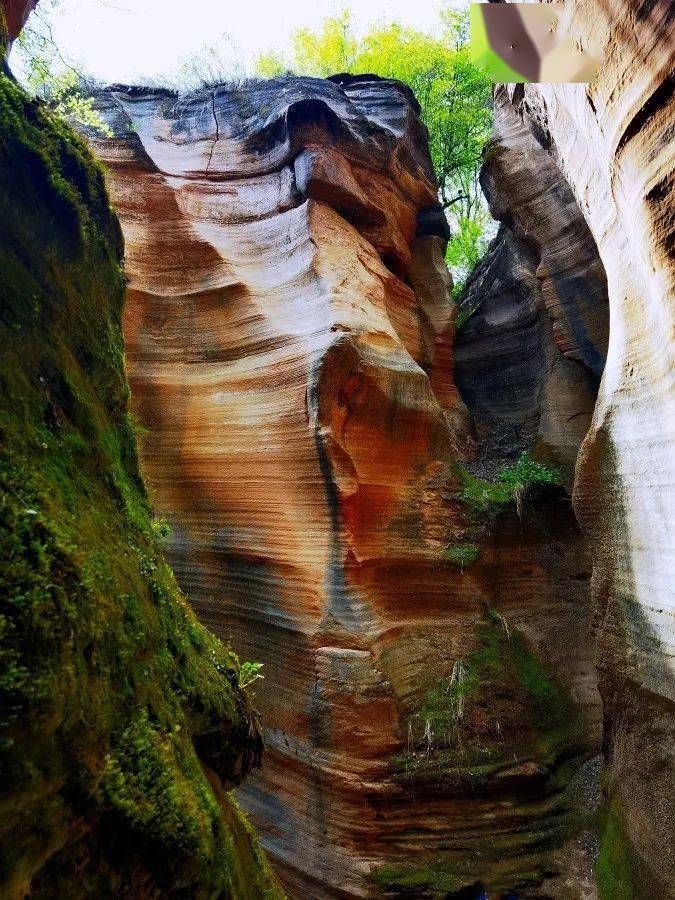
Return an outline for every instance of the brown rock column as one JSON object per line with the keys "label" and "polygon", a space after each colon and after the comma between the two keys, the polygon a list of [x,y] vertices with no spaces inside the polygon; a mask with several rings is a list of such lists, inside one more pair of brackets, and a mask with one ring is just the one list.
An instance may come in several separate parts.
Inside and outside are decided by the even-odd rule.
{"label": "brown rock column", "polygon": [[589,537],[593,558],[593,594],[600,684],[605,708],[605,742],[608,764],[609,822],[601,850],[598,874],[602,897],[614,897],[619,889],[632,896],[670,896],[675,879],[672,846],[675,695],[673,671],[674,543],[673,443],[675,439],[672,384],[675,276],[673,207],[674,157],[672,140],[675,27],[670,0],[642,3],[631,0],[575,0],[565,5],[570,32],[583,43],[593,41],[605,55],[598,79],[591,85],[530,85],[506,88],[515,112],[550,153],[571,186],[595,240],[607,276],[610,316],[608,355],[592,422],[577,464],[575,507]]}
{"label": "brown rock column", "polygon": [[[520,759],[505,750],[485,777],[501,800],[476,787],[462,760],[452,768],[459,779],[451,791],[443,779],[420,788],[406,780],[400,768],[426,696],[480,642],[487,607],[499,602],[538,656],[563,657],[545,645],[544,619],[572,607],[556,593],[551,566],[542,558],[537,564],[537,603],[527,583],[527,550],[518,589],[494,587],[492,550],[485,548],[485,566],[464,569],[446,553],[470,529],[456,465],[474,452],[468,417],[451,377],[454,312],[442,252],[447,229],[438,208],[426,137],[411,92],[395,82],[345,76],[332,80],[292,79],[254,83],[240,91],[222,88],[185,97],[142,89],[114,89],[98,99],[116,138],[97,142],[125,230],[129,287],[125,327],[135,409],[148,430],[142,454],[156,505],[173,523],[170,554],[175,570],[203,619],[246,657],[266,664],[257,695],[267,731],[266,767],[241,793],[292,896],[380,896],[389,878],[384,864],[422,869],[441,860],[460,888],[484,877],[497,889],[542,873],[544,847],[559,839],[565,809],[532,731],[518,735]],[[594,744],[588,735],[580,745],[562,742],[576,758]],[[532,554],[541,557],[540,540],[534,535]],[[576,691],[577,670],[567,680]]]}

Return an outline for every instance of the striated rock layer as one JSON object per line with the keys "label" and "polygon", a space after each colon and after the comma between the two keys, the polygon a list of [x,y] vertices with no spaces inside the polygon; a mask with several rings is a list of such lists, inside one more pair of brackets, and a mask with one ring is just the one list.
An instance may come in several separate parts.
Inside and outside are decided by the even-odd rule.
{"label": "striated rock layer", "polygon": [[[576,470],[575,509],[590,539],[593,558],[592,590],[600,685],[604,704],[608,810],[597,870],[599,890],[602,898],[671,896],[675,880],[672,826],[674,813],[675,683],[673,668],[674,568],[675,564],[673,462],[675,415],[673,407],[674,183],[673,122],[675,118],[675,21],[670,0],[572,0],[565,4],[566,25],[582,43],[593,41],[605,54],[598,79],[591,85],[534,85],[500,87],[497,91],[498,137],[506,120],[510,135],[526,129],[556,165],[572,189],[595,242],[606,274],[611,326],[605,367],[590,428],[582,446]],[[550,230],[545,210],[533,210],[528,230],[543,247]],[[517,178],[510,190],[519,194],[514,217],[517,231],[523,183]],[[530,293],[516,273],[516,292]],[[601,294],[590,294],[593,306],[603,302]],[[499,337],[490,336],[491,346],[499,346]],[[533,263],[524,264],[529,280]],[[465,351],[471,356],[469,334]]]}
{"label": "striated rock layer", "polygon": [[0,27],[0,33],[2,34],[3,44],[11,44],[19,34],[32,10],[36,7],[37,0],[4,0],[0,6],[0,15],[3,21]]}
{"label": "striated rock layer", "polygon": [[578,764],[597,744],[597,695],[584,631],[588,566],[569,502],[559,486],[537,489],[519,515],[498,486],[471,481],[460,464],[474,454],[471,424],[453,379],[454,312],[443,255],[447,234],[416,101],[403,85],[369,76],[325,80],[289,78],[184,96],[139,88],[112,88],[97,100],[116,137],[96,142],[125,231],[129,285],[124,325],[135,409],[147,432],[141,452],[157,505],[174,526],[169,557],[203,620],[224,637],[234,636],[244,656],[265,663],[265,681],[256,684],[268,745],[265,769],[242,792],[291,896],[374,896],[412,886],[438,895],[482,882],[495,891],[535,882],[555,864],[548,855],[575,826],[565,788]]}

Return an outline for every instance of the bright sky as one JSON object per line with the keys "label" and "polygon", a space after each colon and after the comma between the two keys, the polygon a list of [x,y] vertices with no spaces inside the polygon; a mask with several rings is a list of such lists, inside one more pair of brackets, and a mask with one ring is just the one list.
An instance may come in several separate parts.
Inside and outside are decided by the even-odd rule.
{"label": "bright sky", "polygon": [[[341,10],[344,4],[336,0],[172,0],[62,0],[54,16],[53,31],[56,43],[68,57],[81,63],[87,71],[104,81],[139,82],[144,77],[173,71],[181,60],[206,44],[221,43],[249,67],[259,52],[272,48],[281,51],[288,48],[291,33],[301,26],[316,27],[325,17]],[[354,24],[359,32],[375,21],[395,21],[428,31],[438,22],[439,0],[352,0],[350,5]]]}

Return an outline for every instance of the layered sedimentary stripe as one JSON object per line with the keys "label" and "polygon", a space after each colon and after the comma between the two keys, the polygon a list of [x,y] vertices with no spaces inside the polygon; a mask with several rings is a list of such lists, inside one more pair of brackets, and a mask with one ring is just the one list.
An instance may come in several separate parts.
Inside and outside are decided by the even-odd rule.
{"label": "layered sedimentary stripe", "polygon": [[590,431],[583,446],[577,470],[575,507],[593,542],[593,591],[602,695],[605,700],[609,822],[598,870],[604,897],[618,892],[668,894],[674,881],[673,855],[663,850],[670,845],[673,808],[673,729],[675,720],[673,547],[673,443],[674,439],[673,389],[675,262],[673,258],[673,67],[675,36],[671,2],[576,0],[565,5],[565,25],[575,38],[596,41],[605,55],[598,79],[591,85],[526,86],[524,92],[507,89],[515,112],[545,144],[571,186],[597,245],[607,276],[610,317],[608,356]]}
{"label": "layered sedimentary stripe", "polygon": [[[443,552],[468,529],[455,462],[473,452],[469,421],[451,376],[454,311],[443,253],[447,232],[414,99],[402,85],[365,77],[331,80],[293,79],[256,83],[241,91],[223,88],[184,98],[140,89],[116,90],[98,99],[117,136],[98,145],[111,170],[111,190],[124,223],[130,281],[125,326],[135,407],[148,432],[142,454],[157,506],[172,522],[171,558],[181,582],[203,619],[247,657],[265,663],[265,680],[256,686],[269,746],[266,769],[242,794],[292,896],[376,896],[382,891],[368,873],[412,850],[417,860],[469,840],[475,861],[495,830],[510,834],[514,823],[465,791],[449,799],[443,789],[428,790],[423,808],[414,807],[414,789],[397,778],[395,758],[407,748],[408,721],[431,685],[474,645],[485,608],[499,598],[488,573],[494,562],[486,549],[486,570],[463,572]],[[544,619],[569,629],[574,610],[568,582],[563,591],[535,535],[520,561],[523,577],[508,586],[504,611],[559,663],[565,641],[545,633]],[[537,749],[526,736],[526,769],[500,776],[498,790],[512,797],[514,783],[531,782],[536,802],[515,812],[519,823],[500,885],[520,868],[519,848],[531,819],[562,813],[538,762],[528,768]],[[533,605],[525,582],[534,565],[545,597]]]}

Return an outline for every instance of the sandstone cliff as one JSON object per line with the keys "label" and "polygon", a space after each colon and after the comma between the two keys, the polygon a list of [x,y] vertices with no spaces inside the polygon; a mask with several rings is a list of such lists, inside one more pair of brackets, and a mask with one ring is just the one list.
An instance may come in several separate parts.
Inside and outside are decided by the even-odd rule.
{"label": "sandstone cliff", "polygon": [[195,619],[166,563],[138,467],[134,424],[129,414],[120,319],[126,283],[121,269],[122,237],[99,170],[82,140],[2,73],[0,84],[0,648],[0,897],[148,897],[178,890],[191,897],[273,897],[281,895],[252,831],[228,793],[259,760],[262,746],[256,719],[238,684],[238,660]]}
{"label": "sandstone cliff", "polygon": [[[501,230],[463,293],[458,336],[444,255],[447,233],[415,100],[404,86],[370,76],[280,80],[219,87],[189,95],[118,86],[97,97],[114,138],[89,135],[105,162],[126,238],[128,286],[124,321],[135,410],[146,430],[141,453],[156,505],[174,526],[168,554],[201,619],[266,669],[258,694],[268,744],[267,765],[240,789],[291,897],[445,896],[517,890],[519,896],[594,897],[607,900],[673,896],[672,472],[673,20],[667,0],[568,0],[565,13],[580,42],[595,36],[606,53],[601,76],[594,85],[499,86],[495,93],[495,133],[485,152],[482,183]],[[0,74],[0,255],[3,265],[0,360],[1,760],[0,894],[110,895],[279,896],[255,838],[226,791],[260,760],[257,719],[238,685],[238,660],[195,621],[167,568],[138,468],[122,358],[120,236],[97,168],[73,135]],[[593,833],[600,709],[588,622],[591,607],[604,723],[605,773],[598,848]],[[3,45],[14,37],[31,3],[5,3]]]}
{"label": "sandstone cliff", "polygon": [[[607,811],[597,871],[598,889],[602,898],[671,896],[675,880],[672,832],[674,801],[673,555],[673,302],[675,270],[673,251],[673,149],[675,29],[671,2],[570,0],[565,9],[571,32],[583,43],[594,39],[605,55],[599,78],[591,85],[515,85],[496,90],[496,142],[487,152],[485,177],[492,208],[505,225],[465,295],[466,311],[478,307],[457,347],[458,379],[470,404],[499,420],[516,419],[521,432],[533,410],[529,428],[558,455],[561,442],[550,439],[551,377],[546,353],[558,370],[570,356],[582,362],[575,391],[554,383],[554,405],[566,414],[580,410],[571,437],[583,437],[594,352],[604,349],[604,284],[592,259],[592,237],[606,275],[610,328],[606,360],[591,423],[576,466],[575,509],[589,537],[593,560],[592,600],[605,725]],[[571,306],[564,299],[549,321],[535,311],[538,304],[552,309],[547,294],[553,243],[564,237],[567,245],[563,258],[581,280]],[[507,364],[529,403],[515,411],[508,401],[508,386],[490,377],[498,390],[492,395],[481,385],[479,351],[496,358],[507,340]],[[514,340],[534,349],[538,362],[525,364],[509,348]],[[552,235],[550,214],[562,200],[571,212]],[[575,318],[591,340],[569,342]],[[542,329],[558,330],[555,354]],[[535,196],[548,191],[557,178],[556,197]],[[521,152],[527,147],[528,161],[523,172]],[[568,204],[570,187],[578,206]]]}
{"label": "sandstone cliff", "polygon": [[609,763],[610,817],[601,852],[599,875],[603,897],[616,896],[619,890],[637,896],[671,894],[675,878],[672,826],[675,806],[673,770],[675,682],[673,676],[673,580],[675,497],[673,486],[673,297],[675,293],[675,260],[673,256],[673,152],[675,25],[670,2],[638,3],[570,3],[572,27],[599,40],[606,56],[600,79],[589,89],[545,87],[538,93],[527,89],[522,101],[530,119],[551,136],[552,151],[573,188],[595,239],[607,274],[611,321],[608,356],[591,427],[577,466],[575,509],[588,532],[594,535],[593,594]]}
{"label": "sandstone cliff", "polygon": [[124,324],[135,409],[148,431],[141,450],[155,504],[174,526],[169,558],[202,619],[267,668],[256,699],[263,713],[268,747],[265,768],[241,793],[292,896],[380,896],[385,890],[440,895],[482,883],[494,891],[527,886],[564,867],[557,849],[583,825],[568,785],[598,743],[598,700],[585,630],[589,566],[568,499],[554,472],[524,457],[482,473],[476,469],[474,431],[453,379],[454,309],[443,255],[447,233],[416,102],[404,86],[368,76],[326,80],[290,78],[208,90],[180,98],[166,91],[117,87],[97,97],[114,139],[92,138],[109,171],[110,188],[125,231],[129,285]]}

